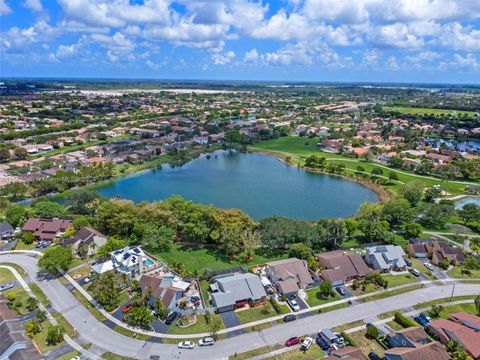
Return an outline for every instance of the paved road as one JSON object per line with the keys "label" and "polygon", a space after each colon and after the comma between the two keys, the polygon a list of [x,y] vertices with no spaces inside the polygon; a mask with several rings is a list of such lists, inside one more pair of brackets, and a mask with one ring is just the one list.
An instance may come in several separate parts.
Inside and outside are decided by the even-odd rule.
{"label": "paved road", "polygon": [[[199,348],[192,350],[178,350],[176,345],[162,344],[154,342],[147,342],[130,338],[115,332],[94,318],[70,292],[57,280],[36,281],[37,266],[37,259],[26,255],[1,255],[0,261],[6,261],[16,263],[25,269],[32,280],[38,283],[56,310],[62,313],[67,320],[87,342],[91,343],[97,348],[103,349],[120,355],[137,359],[147,359],[152,355],[157,355],[161,359],[225,359],[229,356],[257,348],[282,342],[289,337],[315,333],[320,329],[326,327],[333,327],[366,318],[374,317],[380,314],[439,298],[450,297],[452,285],[435,286],[405,293],[392,297],[353,306],[347,309],[341,309],[321,314],[317,314],[285,324],[277,325],[259,332],[252,332],[218,341],[213,347]],[[455,296],[480,294],[480,284],[470,284],[456,283]]]}

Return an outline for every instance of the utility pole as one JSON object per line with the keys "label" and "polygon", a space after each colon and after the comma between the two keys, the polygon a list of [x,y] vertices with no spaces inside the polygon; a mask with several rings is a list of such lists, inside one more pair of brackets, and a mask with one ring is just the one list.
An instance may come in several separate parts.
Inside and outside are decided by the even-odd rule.
{"label": "utility pole", "polygon": [[452,301],[454,295],[455,287],[456,284],[454,282],[451,295],[451,300],[449,301]]}

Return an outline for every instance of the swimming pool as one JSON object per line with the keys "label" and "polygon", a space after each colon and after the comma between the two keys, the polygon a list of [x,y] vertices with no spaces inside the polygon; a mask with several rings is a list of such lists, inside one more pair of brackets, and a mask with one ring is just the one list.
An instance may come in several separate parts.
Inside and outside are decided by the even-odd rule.
{"label": "swimming pool", "polygon": [[455,203],[455,209],[460,209],[464,207],[465,205],[470,204],[474,204],[480,207],[480,197],[470,196],[469,196],[460,200]]}
{"label": "swimming pool", "polygon": [[152,259],[147,258],[146,260],[146,264],[149,268],[150,267],[154,265],[154,261],[150,260]]}

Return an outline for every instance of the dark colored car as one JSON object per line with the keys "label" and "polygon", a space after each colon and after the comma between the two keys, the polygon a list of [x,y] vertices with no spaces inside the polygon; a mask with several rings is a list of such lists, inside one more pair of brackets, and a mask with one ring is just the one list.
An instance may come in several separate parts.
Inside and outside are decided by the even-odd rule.
{"label": "dark colored car", "polygon": [[371,360],[382,360],[382,358],[374,352],[370,352],[368,355],[368,358]]}
{"label": "dark colored car", "polygon": [[283,318],[284,323],[285,322],[290,322],[295,320],[298,318],[295,315],[291,314],[287,315]]}
{"label": "dark colored car", "polygon": [[412,266],[412,262],[410,260],[406,259],[404,259],[405,262],[407,266]]}
{"label": "dark colored car", "polygon": [[329,349],[330,347],[329,342],[328,344],[327,340],[320,336],[316,338],[316,343],[319,345],[321,349],[325,351]]}
{"label": "dark colored car", "polygon": [[170,313],[165,321],[165,324],[168,325],[170,325],[181,315],[177,312],[174,312]]}
{"label": "dark colored car", "polygon": [[345,289],[341,287],[337,287],[336,290],[340,295],[344,296],[346,293]]}
{"label": "dark colored car", "polygon": [[190,300],[192,301],[190,302],[196,303],[194,302],[200,301],[200,297],[198,296],[191,296]]}
{"label": "dark colored car", "polygon": [[419,314],[419,318],[420,317],[426,321],[428,323],[433,319],[427,314],[423,312]]}
{"label": "dark colored car", "polygon": [[301,341],[302,340],[298,337],[293,337],[289,339],[285,342],[286,347],[287,346],[288,347],[296,345],[300,343]]}
{"label": "dark colored car", "polygon": [[416,316],[415,318],[414,316],[414,320],[418,323],[423,327],[426,327],[424,326],[428,325],[428,321],[424,319],[424,318],[420,316]]}

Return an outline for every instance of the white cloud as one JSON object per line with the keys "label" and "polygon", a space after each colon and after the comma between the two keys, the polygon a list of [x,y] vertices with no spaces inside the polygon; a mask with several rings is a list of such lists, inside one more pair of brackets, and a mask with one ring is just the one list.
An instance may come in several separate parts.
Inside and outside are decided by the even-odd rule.
{"label": "white cloud", "polygon": [[389,56],[386,62],[387,68],[393,71],[397,71],[401,68],[400,67],[397,61],[396,57],[393,56]]}
{"label": "white cloud", "polygon": [[469,51],[476,51],[480,50],[480,30],[469,27],[465,27],[458,23],[452,23],[442,27],[442,30],[440,35],[434,43],[436,43],[444,47],[458,50]]}
{"label": "white cloud", "polygon": [[0,0],[0,15],[6,15],[10,13],[11,13],[11,9],[8,4],[7,4],[5,0]]}
{"label": "white cloud", "polygon": [[235,57],[235,53],[232,51],[227,51],[229,52],[221,53],[214,53],[212,56],[212,61],[217,65],[225,65],[231,63],[231,62]]}
{"label": "white cloud", "polygon": [[470,53],[463,56],[457,53],[452,55],[452,60],[442,62],[438,65],[440,70],[458,70],[470,72],[476,72],[480,71],[480,62],[474,54]]}
{"label": "white cloud", "polygon": [[397,23],[388,25],[375,28],[369,36],[372,43],[380,47],[407,48],[419,48],[423,46],[424,42],[423,38],[417,36],[406,24],[402,23]]}
{"label": "white cloud", "polygon": [[33,11],[39,12],[43,11],[43,7],[41,1],[39,0],[25,0],[23,4],[23,6]]}
{"label": "white cloud", "polygon": [[146,65],[152,70],[157,70],[160,66],[160,65],[154,62],[149,59],[145,61]]}
{"label": "white cloud", "polygon": [[259,59],[259,55],[256,49],[255,48],[251,50],[246,52],[245,52],[243,61],[246,63],[251,64],[255,64],[257,63]]}

